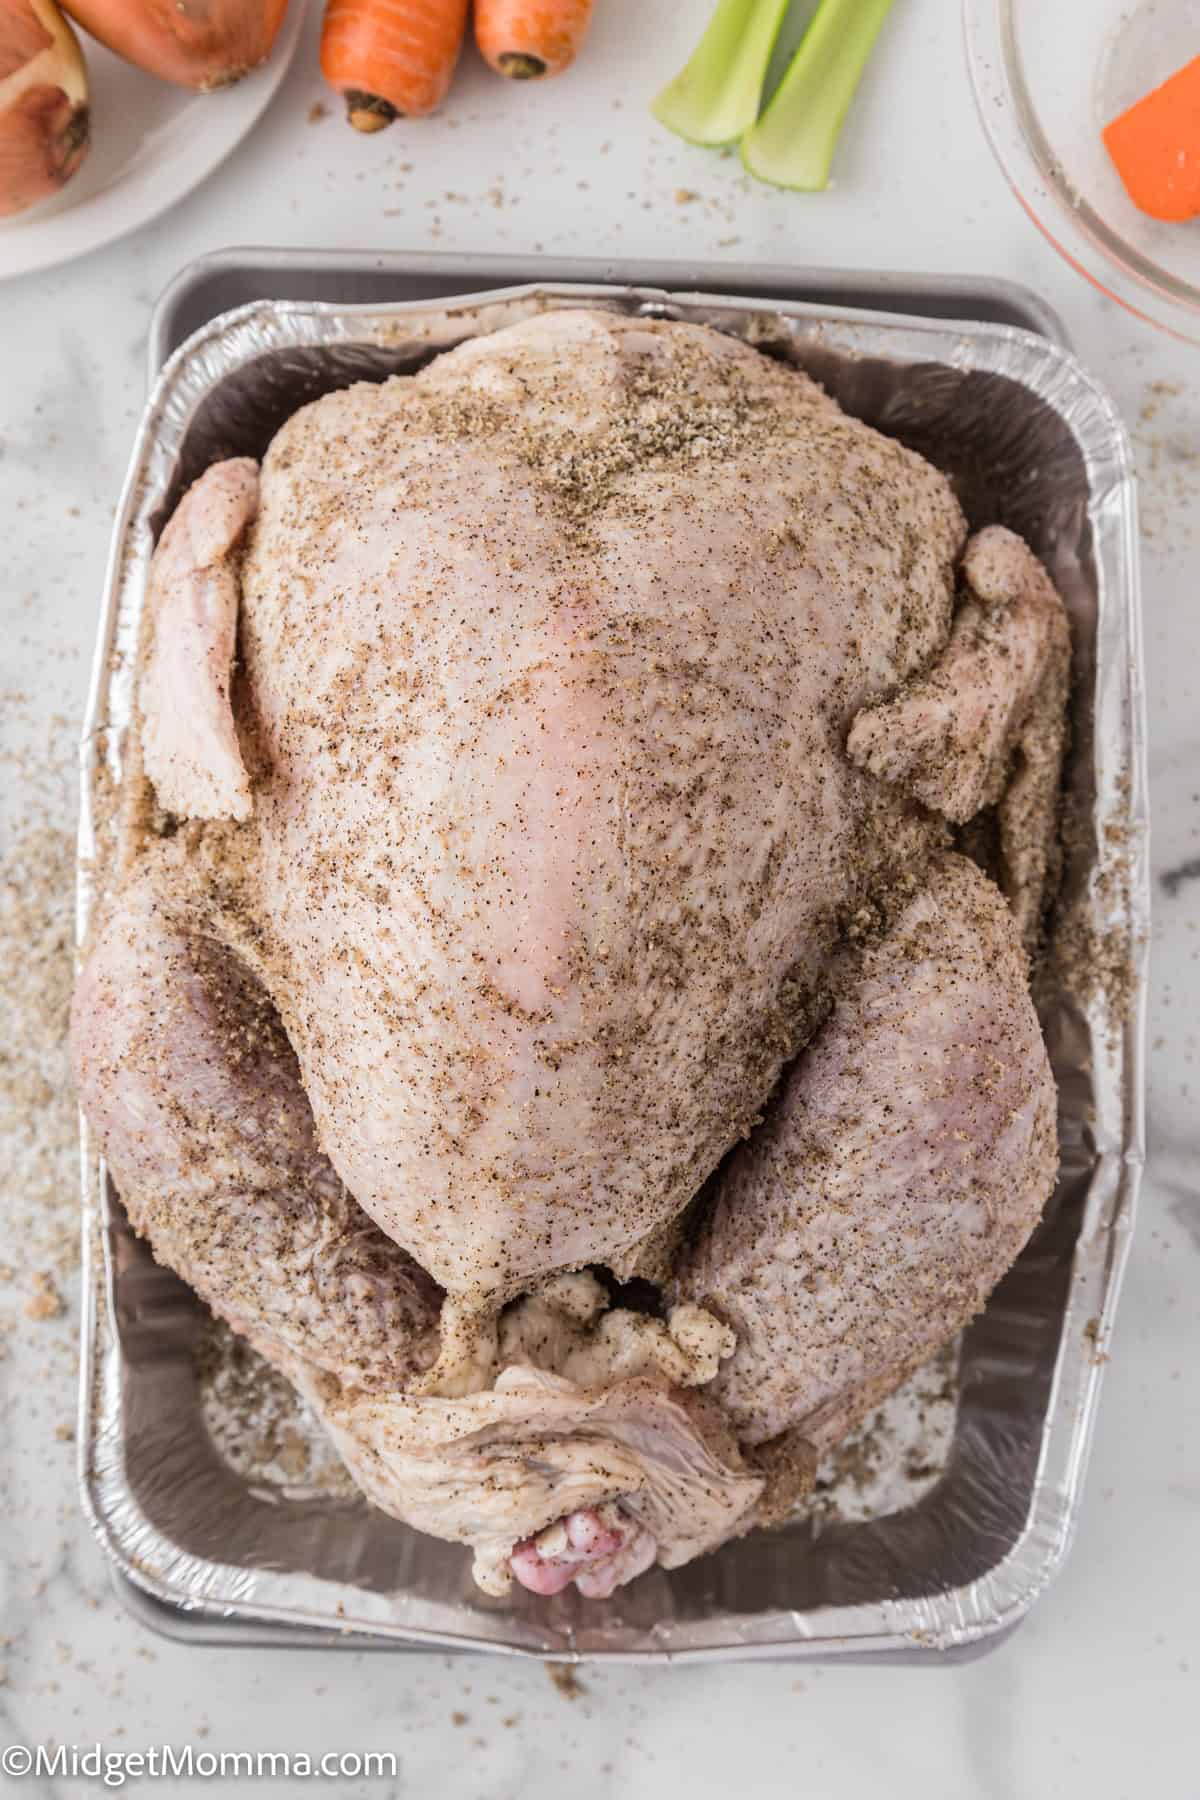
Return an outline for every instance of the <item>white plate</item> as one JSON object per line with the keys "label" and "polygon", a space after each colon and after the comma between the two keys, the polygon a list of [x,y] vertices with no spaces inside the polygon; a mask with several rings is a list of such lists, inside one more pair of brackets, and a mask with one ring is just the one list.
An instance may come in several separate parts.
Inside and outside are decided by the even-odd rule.
{"label": "white plate", "polygon": [[272,99],[294,54],[307,0],[292,0],[271,55],[263,66],[233,86],[210,94],[194,94],[141,72],[111,54],[80,30],[79,34],[88,68],[92,130],[92,144],[79,172],[58,194],[22,215],[0,221],[0,280],[45,269],[105,245],[156,217],[200,184],[242,140]]}

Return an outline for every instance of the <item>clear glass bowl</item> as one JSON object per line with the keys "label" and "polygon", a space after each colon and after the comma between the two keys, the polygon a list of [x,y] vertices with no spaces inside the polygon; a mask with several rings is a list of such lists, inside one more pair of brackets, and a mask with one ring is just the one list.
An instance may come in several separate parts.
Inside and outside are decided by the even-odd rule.
{"label": "clear glass bowl", "polygon": [[1022,205],[1047,238],[1080,273],[1129,310],[1184,339],[1200,344],[1200,219],[1172,225],[1141,214],[1128,197],[1101,141],[1102,127],[1200,52],[1200,0],[999,0],[963,0],[968,60],[983,125],[1003,170]]}

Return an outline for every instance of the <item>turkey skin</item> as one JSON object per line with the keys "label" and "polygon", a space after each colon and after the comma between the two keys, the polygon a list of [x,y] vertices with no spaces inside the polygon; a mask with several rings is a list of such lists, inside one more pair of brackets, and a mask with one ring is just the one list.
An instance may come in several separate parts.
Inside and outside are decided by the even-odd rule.
{"label": "turkey skin", "polygon": [[[287,421],[262,460],[215,464],[182,499],[155,552],[139,685],[142,765],[161,806],[103,911],[76,990],[72,1046],[82,1102],[135,1224],[155,1250],[302,1388],[370,1498],[413,1524],[472,1546],[481,1585],[603,1595],[653,1564],[673,1566],[780,1512],[779,1468],[791,1478],[980,1307],[1035,1225],[1056,1176],[1055,1092],[1027,981],[1053,879],[1071,643],[1061,600],[1026,545],[999,526],[971,537],[948,482],[919,456],[847,415],[805,375],[707,327],[574,308],[540,315],[442,353],[417,374],[328,394]],[[955,834],[985,814],[989,873],[957,852]]]}

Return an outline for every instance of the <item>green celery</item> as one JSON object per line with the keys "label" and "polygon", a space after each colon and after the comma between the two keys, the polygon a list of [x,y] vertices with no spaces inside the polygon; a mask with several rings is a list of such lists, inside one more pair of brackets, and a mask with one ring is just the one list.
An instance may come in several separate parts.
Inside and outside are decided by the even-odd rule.
{"label": "green celery", "polygon": [[779,186],[807,190],[822,190],[827,184],[835,146],[850,103],[892,0],[823,0],[775,94],[759,121],[742,140],[742,160],[750,174]]}
{"label": "green celery", "polygon": [[687,141],[705,145],[720,145],[738,140],[755,122],[769,60],[790,0],[720,0],[710,22],[693,55],[678,76],[660,92],[650,108],[658,120]]}

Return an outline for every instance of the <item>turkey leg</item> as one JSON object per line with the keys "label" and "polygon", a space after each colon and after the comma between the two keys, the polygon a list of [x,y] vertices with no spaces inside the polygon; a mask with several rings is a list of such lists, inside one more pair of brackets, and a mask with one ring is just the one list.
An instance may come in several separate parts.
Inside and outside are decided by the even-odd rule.
{"label": "turkey leg", "polygon": [[790,1074],[759,1132],[734,1154],[720,1178],[712,1210],[677,1271],[676,1290],[726,1320],[737,1331],[737,1347],[710,1385],[744,1444],[758,1445],[796,1427],[818,1452],[829,1446],[975,1313],[1030,1234],[1051,1191],[1056,1169],[1056,1090],[1028,989],[1025,960],[1011,916],[994,884],[965,858],[950,853],[934,860],[927,885],[906,904],[890,931],[866,951],[826,1023]]}
{"label": "turkey leg", "polygon": [[437,1351],[440,1291],[411,1258],[363,1214],[319,1149],[291,1047],[263,990],[237,955],[222,943],[212,908],[178,838],[148,851],[104,924],[78,981],[72,1011],[72,1051],[78,1091],[132,1221],[161,1261],[181,1274],[211,1307],[285,1370],[302,1358],[368,1390],[402,1385],[430,1365]]}

